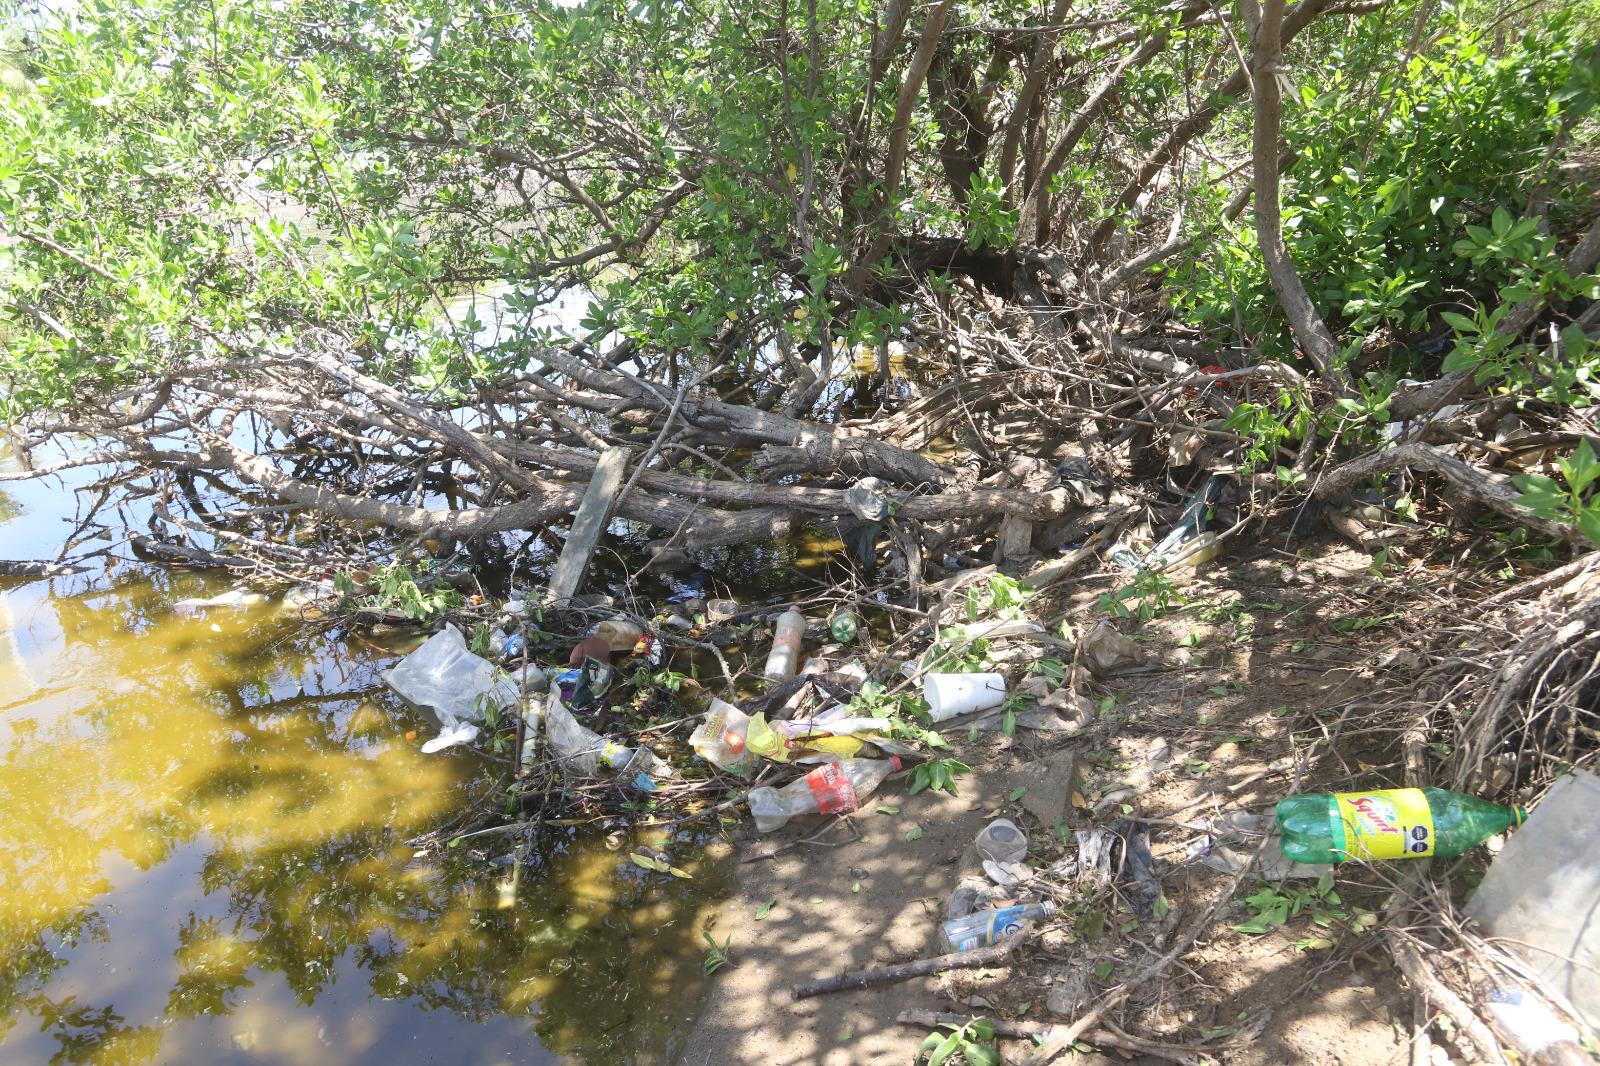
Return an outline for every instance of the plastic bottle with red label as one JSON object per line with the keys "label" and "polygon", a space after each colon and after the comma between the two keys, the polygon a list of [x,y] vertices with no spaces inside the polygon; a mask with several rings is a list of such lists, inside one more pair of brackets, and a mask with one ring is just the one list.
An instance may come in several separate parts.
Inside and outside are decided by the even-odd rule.
{"label": "plastic bottle with red label", "polygon": [[771,832],[783,826],[792,817],[808,814],[846,813],[859,809],[860,801],[870,794],[892,773],[900,768],[899,758],[885,760],[845,759],[824,764],[782,788],[761,787],[751,790],[747,801],[759,832]]}
{"label": "plastic bottle with red label", "polygon": [[1458,856],[1527,819],[1525,809],[1502,806],[1474,797],[1432,787],[1329,794],[1308,794],[1288,797],[1277,804],[1276,815],[1283,855],[1297,862],[1314,864],[1361,860]]}

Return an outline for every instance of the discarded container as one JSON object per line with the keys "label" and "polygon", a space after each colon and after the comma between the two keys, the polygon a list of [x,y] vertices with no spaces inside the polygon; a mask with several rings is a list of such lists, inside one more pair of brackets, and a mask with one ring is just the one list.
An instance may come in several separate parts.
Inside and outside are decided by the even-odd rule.
{"label": "discarded container", "polygon": [[806,630],[806,619],[797,608],[791,607],[777,618],[772,647],[763,671],[764,676],[770,680],[785,680],[795,675]]}
{"label": "discarded container", "polygon": [[242,609],[264,602],[266,597],[262,594],[243,588],[236,588],[209,598],[188,598],[177,601],[174,606],[189,608],[201,608],[224,607],[234,609]]}
{"label": "discarded container", "polygon": [[944,922],[941,926],[942,939],[951,952],[963,952],[994,944],[1017,934],[1025,922],[1053,917],[1056,911],[1052,903],[1046,901],[1008,907],[987,909]]}
{"label": "discarded container", "polygon": [[745,732],[751,718],[738,708],[719,699],[713,698],[704,718],[690,737],[690,745],[700,757],[715,766],[738,777],[747,777],[757,764],[757,755],[746,747]]}
{"label": "discarded container", "polygon": [[613,654],[613,645],[603,637],[597,635],[584,638],[576,644],[569,656],[568,666],[581,667],[587,658],[609,663]]}
{"label": "discarded container", "polygon": [[503,630],[497,628],[489,631],[487,637],[487,649],[492,658],[501,659],[507,657],[508,637]]}
{"label": "discarded container", "polygon": [[726,599],[713,599],[706,602],[705,607],[705,615],[708,623],[717,624],[729,621],[739,612],[739,605],[736,600]]}
{"label": "discarded container", "polygon": [[858,637],[859,623],[856,615],[849,607],[837,609],[829,618],[829,629],[834,639],[842,643],[851,643]]}
{"label": "discarded container", "polygon": [[1107,616],[1102,616],[1082,638],[1081,645],[1084,657],[1092,672],[1101,677],[1121,669],[1142,664],[1144,660],[1143,651],[1136,642],[1117,631]]}
{"label": "discarded container", "polygon": [[656,778],[671,776],[671,769],[645,747],[631,748],[608,740],[580,724],[564,704],[556,691],[547,696],[543,716],[546,734],[550,748],[557,757],[564,772],[586,777],[597,777],[602,766],[619,771],[626,784],[640,791],[654,791]]}
{"label": "discarded container", "polygon": [[865,477],[853,484],[845,493],[845,503],[858,519],[871,522],[881,522],[888,514],[887,486],[881,479],[874,477]]}
{"label": "discarded container", "polygon": [[631,652],[644,635],[643,627],[627,619],[610,619],[600,623],[596,628],[595,636],[606,641],[612,652]]}
{"label": "discarded container", "polygon": [[1526,810],[1497,805],[1478,798],[1434,788],[1409,788],[1333,794],[1294,795],[1277,803],[1276,821],[1282,836],[1281,851],[1296,862],[1325,863],[1354,860],[1458,856],[1526,819]]}
{"label": "discarded container", "polygon": [[960,673],[956,674],[927,674],[924,679],[924,698],[928,704],[930,716],[937,722],[961,715],[1000,706],[1007,696],[1003,675],[991,673]]}
{"label": "discarded container", "polygon": [[[385,682],[410,703],[433,710],[443,726],[440,736],[424,745],[424,750],[435,751],[476,737],[475,728],[469,736],[463,726],[472,721],[481,720],[483,713],[480,697],[484,696],[499,708],[515,706],[520,698],[516,686],[489,661],[471,652],[459,630],[453,624],[446,626],[384,675]],[[447,738],[455,739],[435,747],[429,746]]]}
{"label": "discarded container", "polygon": [[780,789],[765,787],[752,789],[747,800],[759,832],[773,832],[793,817],[806,814],[848,813],[859,809],[860,800],[874,791],[889,775],[900,768],[900,759],[892,757],[886,760],[847,759],[825,764]]}
{"label": "discarded container", "polygon": [[978,834],[976,844],[978,852],[983,859],[1003,864],[1019,862],[1025,857],[1027,850],[1027,837],[1010,819],[1001,818],[993,821]]}
{"label": "discarded container", "polygon": [[522,632],[518,631],[505,636],[501,653],[501,657],[507,660],[521,658],[527,647],[526,638]]}

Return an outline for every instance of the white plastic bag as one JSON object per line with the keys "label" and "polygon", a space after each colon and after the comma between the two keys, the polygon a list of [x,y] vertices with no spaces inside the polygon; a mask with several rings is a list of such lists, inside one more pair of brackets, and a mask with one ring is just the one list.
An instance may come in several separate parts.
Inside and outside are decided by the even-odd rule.
{"label": "white plastic bag", "polygon": [[430,753],[473,740],[478,730],[470,723],[484,719],[480,696],[487,694],[488,700],[501,709],[518,704],[517,687],[491,663],[471,652],[459,630],[449,624],[385,674],[384,681],[411,704],[433,710],[442,724],[441,734],[424,744],[422,750]]}

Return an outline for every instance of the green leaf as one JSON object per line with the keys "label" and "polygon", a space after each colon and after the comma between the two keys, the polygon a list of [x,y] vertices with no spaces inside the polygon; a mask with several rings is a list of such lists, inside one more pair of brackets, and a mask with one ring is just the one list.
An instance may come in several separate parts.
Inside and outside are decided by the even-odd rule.
{"label": "green leaf", "polygon": [[1449,311],[1444,311],[1439,315],[1446,323],[1461,333],[1476,334],[1479,328],[1476,321],[1457,312]]}
{"label": "green leaf", "polygon": [[854,894],[859,894],[861,890],[861,884],[858,882],[854,882],[851,887],[851,892]]}
{"label": "green leaf", "polygon": [[976,1044],[968,1042],[963,1048],[963,1057],[970,1066],[999,1066],[1000,1061],[999,1052],[992,1047],[985,1044]]}
{"label": "green leaf", "polygon": [[1009,795],[1009,802],[1015,802],[1019,800],[1028,793],[1028,789],[1026,786],[1019,786],[1011,791]]}
{"label": "green leaf", "polygon": [[906,830],[904,837],[909,842],[913,842],[923,837],[924,833],[924,829],[919,825],[914,824]]}
{"label": "green leaf", "polygon": [[896,815],[901,812],[899,806],[885,805],[880,805],[876,807],[876,813],[887,815]]}
{"label": "green leaf", "polygon": [[776,903],[778,899],[774,898],[764,903],[757,908],[754,917],[755,921],[763,921],[768,917]]}
{"label": "green leaf", "polygon": [[928,1066],[941,1066],[956,1050],[961,1042],[959,1030],[949,1034],[936,1047],[928,1059]]}

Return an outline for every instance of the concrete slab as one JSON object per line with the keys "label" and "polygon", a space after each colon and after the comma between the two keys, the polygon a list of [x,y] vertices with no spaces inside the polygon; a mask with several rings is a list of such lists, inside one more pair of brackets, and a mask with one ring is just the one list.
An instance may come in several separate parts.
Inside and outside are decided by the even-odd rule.
{"label": "concrete slab", "polygon": [[1503,947],[1522,956],[1543,978],[1551,992],[1568,1002],[1591,1028],[1600,1028],[1600,822],[1594,815],[1600,808],[1600,778],[1580,770],[1558,781],[1497,856],[1466,910],[1491,934],[1507,939]]}

